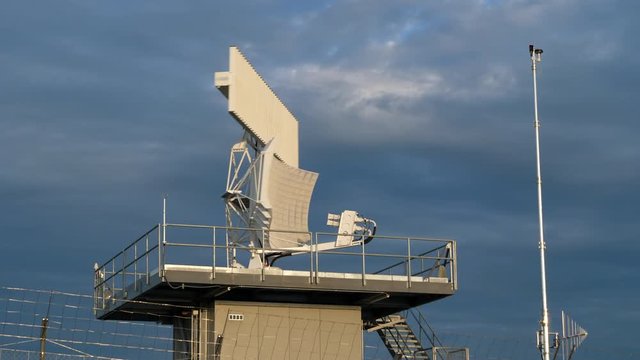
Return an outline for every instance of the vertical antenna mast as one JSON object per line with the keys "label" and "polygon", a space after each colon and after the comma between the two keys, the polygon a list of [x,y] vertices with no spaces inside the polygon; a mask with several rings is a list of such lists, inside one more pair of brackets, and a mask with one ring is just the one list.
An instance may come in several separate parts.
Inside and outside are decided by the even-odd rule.
{"label": "vertical antenna mast", "polygon": [[539,229],[539,242],[541,275],[542,307],[542,317],[540,322],[541,328],[538,332],[538,345],[543,360],[549,360],[549,324],[547,303],[546,280],[545,249],[542,203],[542,183],[540,157],[540,139],[539,131],[540,123],[538,117],[538,104],[537,89],[536,66],[541,60],[542,49],[535,48],[534,45],[529,45],[529,49],[532,66],[534,98],[534,124],[536,143],[536,157],[537,179],[538,207]]}

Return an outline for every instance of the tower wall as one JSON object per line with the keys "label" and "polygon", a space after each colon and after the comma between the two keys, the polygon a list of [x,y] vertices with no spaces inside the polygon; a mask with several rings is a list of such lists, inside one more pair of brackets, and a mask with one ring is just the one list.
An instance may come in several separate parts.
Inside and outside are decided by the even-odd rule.
{"label": "tower wall", "polygon": [[[255,302],[217,301],[212,304],[193,311],[190,324],[174,324],[174,348],[181,350],[174,353],[174,359],[202,360],[206,359],[225,360],[255,359],[264,360],[290,360],[317,359],[360,360],[363,354],[361,307],[351,306],[303,305],[297,304]],[[180,328],[186,326],[191,328]]]}

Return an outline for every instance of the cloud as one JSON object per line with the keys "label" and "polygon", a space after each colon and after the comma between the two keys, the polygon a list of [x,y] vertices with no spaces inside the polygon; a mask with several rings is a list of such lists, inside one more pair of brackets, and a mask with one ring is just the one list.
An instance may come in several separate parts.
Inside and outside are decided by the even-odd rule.
{"label": "cloud", "polygon": [[[636,112],[638,48],[631,46],[638,31],[636,2],[594,0],[580,1],[470,0],[453,2],[375,1],[191,4],[163,1],[153,4],[63,2],[54,4],[9,1],[0,15],[0,38],[4,45],[0,60],[0,180],[2,231],[10,243],[0,254],[1,274],[13,274],[25,257],[24,243],[34,248],[32,273],[14,275],[26,287],[64,258],[63,277],[84,289],[93,258],[107,258],[158,219],[160,194],[169,191],[171,217],[187,222],[218,223],[223,221],[219,195],[224,187],[227,151],[243,131],[227,114],[225,99],[212,87],[212,72],[227,69],[227,46],[237,44],[300,120],[301,158],[304,167],[322,173],[312,202],[313,224],[320,228],[326,212],[354,208],[374,217],[386,232],[450,236],[460,239],[462,292],[428,309],[441,309],[446,327],[480,329],[483,323],[520,333],[534,332],[538,315],[537,289],[535,183],[530,63],[525,48],[533,41],[545,50],[539,74],[543,151],[544,200],[553,274],[575,274],[576,283],[549,279],[555,299],[587,300],[580,317],[616,333],[633,334],[633,324],[618,314],[612,326],[601,321],[611,312],[605,303],[617,303],[619,313],[632,313],[632,306],[618,298],[637,298],[637,288],[618,285],[638,282],[632,257],[637,235],[639,160]],[[66,256],[74,249],[82,249],[82,256]],[[606,285],[606,291],[594,290],[593,283]],[[634,344],[628,336],[619,345]],[[594,344],[614,341],[605,337]]]}
{"label": "cloud", "polygon": [[276,81],[289,84],[296,91],[302,90],[325,94],[323,99],[333,104],[343,111],[350,111],[363,118],[376,119],[388,119],[390,112],[411,104],[425,96],[436,95],[442,83],[442,77],[436,73],[408,74],[404,72],[373,68],[365,69],[346,69],[338,67],[324,67],[317,64],[304,64],[297,66],[278,69],[274,72]]}
{"label": "cloud", "polygon": [[[349,68],[334,65],[326,66],[316,63],[305,63],[275,69],[270,75],[286,94],[293,94],[294,101],[301,97],[314,109],[303,114],[312,114],[313,120],[322,122],[322,127],[327,127],[349,138],[344,141],[355,142],[367,142],[372,141],[385,143],[402,141],[417,142],[427,139],[441,141],[445,136],[437,130],[446,131],[448,120],[428,106],[438,102],[474,103],[481,101],[491,102],[507,96],[516,83],[510,67],[492,66],[475,76],[449,75],[436,68],[405,69],[392,67],[379,67]],[[465,138],[465,133],[456,131],[457,135]],[[434,133],[424,129],[437,129]]]}

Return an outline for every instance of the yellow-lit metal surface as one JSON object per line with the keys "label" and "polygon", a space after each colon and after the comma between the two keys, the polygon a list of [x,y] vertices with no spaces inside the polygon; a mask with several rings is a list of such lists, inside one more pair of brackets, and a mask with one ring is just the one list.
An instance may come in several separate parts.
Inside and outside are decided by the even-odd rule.
{"label": "yellow-lit metal surface", "polygon": [[346,306],[298,305],[290,304],[235,302],[215,302],[215,334],[220,335],[221,343],[220,360],[251,359],[290,359],[294,360],[325,359],[357,360],[362,359],[362,321],[359,307]]}
{"label": "yellow-lit metal surface", "polygon": [[279,160],[270,154],[264,157],[264,169],[261,187],[260,201],[269,211],[271,216],[270,229],[285,229],[289,232],[270,232],[268,239],[268,248],[285,248],[309,244],[311,239],[308,228],[308,213],[312,192],[319,174],[290,166]]}
{"label": "yellow-lit metal surface", "polygon": [[230,68],[229,72],[216,73],[216,85],[228,98],[228,111],[242,126],[264,144],[275,138],[274,149],[276,156],[292,167],[298,167],[298,121],[256,71],[237,47],[230,47]]}

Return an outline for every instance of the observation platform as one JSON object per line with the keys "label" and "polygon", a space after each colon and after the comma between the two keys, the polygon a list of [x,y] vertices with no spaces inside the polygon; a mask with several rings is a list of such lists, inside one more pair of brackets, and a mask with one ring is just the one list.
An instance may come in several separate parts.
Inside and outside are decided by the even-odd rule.
{"label": "observation platform", "polygon": [[361,307],[363,320],[370,320],[453,295],[457,289],[456,243],[452,240],[409,237],[375,236],[369,244],[318,252],[315,245],[336,239],[337,234],[325,233],[310,233],[311,245],[306,252],[280,259],[273,267],[251,269],[232,265],[234,257],[241,263],[248,263],[251,248],[228,243],[229,233],[235,231],[264,231],[216,226],[176,224],[160,224],[155,226],[102,265],[96,266],[94,276],[94,296],[96,316],[101,319],[164,321],[174,315],[198,305],[222,300],[302,304],[345,305]]}

